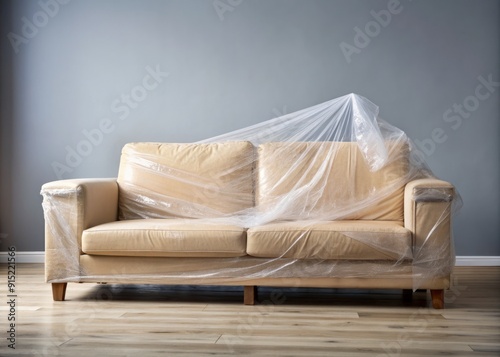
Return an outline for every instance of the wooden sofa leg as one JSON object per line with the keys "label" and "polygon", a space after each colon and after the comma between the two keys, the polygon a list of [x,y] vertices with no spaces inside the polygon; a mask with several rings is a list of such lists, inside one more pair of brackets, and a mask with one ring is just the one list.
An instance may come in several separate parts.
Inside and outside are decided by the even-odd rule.
{"label": "wooden sofa leg", "polygon": [[256,286],[244,286],[244,304],[247,305],[254,305],[255,303],[256,290]]}
{"label": "wooden sofa leg", "polygon": [[64,301],[66,291],[67,283],[52,283],[52,288],[53,300],[56,301]]}
{"label": "wooden sofa leg", "polygon": [[432,304],[433,308],[438,309],[443,309],[444,307],[444,290],[442,289],[434,290],[436,289],[431,289],[430,292],[431,292]]}

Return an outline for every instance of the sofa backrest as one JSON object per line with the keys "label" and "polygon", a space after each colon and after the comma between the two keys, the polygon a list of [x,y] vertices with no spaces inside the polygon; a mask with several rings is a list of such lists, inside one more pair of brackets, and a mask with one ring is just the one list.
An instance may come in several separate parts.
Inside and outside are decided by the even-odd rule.
{"label": "sofa backrest", "polygon": [[254,202],[252,173],[255,153],[253,145],[249,142],[225,142],[221,143],[184,144],[164,143],[130,143],[123,147],[118,176],[119,192],[119,219],[156,218],[209,218],[220,217],[253,207]]}
{"label": "sofa backrest", "polygon": [[261,144],[258,148],[258,156],[256,188],[256,205],[261,212],[270,214],[273,220],[318,219],[336,220],[341,219],[386,220],[397,221],[403,220],[403,191],[408,173],[408,144],[400,142],[394,143],[386,143],[389,157],[386,165],[377,171],[372,172],[357,144],[352,142],[277,142]]}

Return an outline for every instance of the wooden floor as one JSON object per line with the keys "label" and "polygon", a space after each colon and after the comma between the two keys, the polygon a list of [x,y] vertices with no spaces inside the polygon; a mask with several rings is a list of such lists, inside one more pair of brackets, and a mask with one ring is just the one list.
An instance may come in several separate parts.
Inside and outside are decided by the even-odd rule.
{"label": "wooden floor", "polygon": [[8,317],[6,264],[0,266],[3,302],[0,306],[0,356],[203,356],[236,355],[271,356],[453,356],[500,356],[500,267],[458,267],[454,273],[455,287],[446,293],[446,307],[443,311],[428,308],[430,296],[424,291],[417,291],[411,298],[398,291],[316,289],[283,289],[259,288],[258,306],[243,306],[243,287],[228,287],[68,284],[65,302],[52,302],[50,285],[43,282],[43,264],[17,264],[16,281],[16,350],[8,348]]}

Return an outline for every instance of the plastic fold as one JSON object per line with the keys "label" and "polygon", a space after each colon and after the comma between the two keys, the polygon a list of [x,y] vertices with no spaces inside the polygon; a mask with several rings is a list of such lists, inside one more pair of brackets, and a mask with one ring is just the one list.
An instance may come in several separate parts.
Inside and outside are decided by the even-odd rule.
{"label": "plastic fold", "polygon": [[328,286],[329,282],[345,279],[382,279],[391,287],[391,281],[405,281],[413,289],[431,287],[436,280],[449,278],[455,259],[452,234],[452,218],[461,205],[460,197],[451,184],[437,179],[426,165],[421,154],[404,132],[379,118],[377,106],[361,96],[350,94],[303,110],[196,143],[129,143],[123,149],[117,179],[88,179],[55,181],[44,185],[41,190],[46,228],[46,278],[48,282],[85,281],[231,284],[236,283],[246,284],[297,278],[297,286]]}

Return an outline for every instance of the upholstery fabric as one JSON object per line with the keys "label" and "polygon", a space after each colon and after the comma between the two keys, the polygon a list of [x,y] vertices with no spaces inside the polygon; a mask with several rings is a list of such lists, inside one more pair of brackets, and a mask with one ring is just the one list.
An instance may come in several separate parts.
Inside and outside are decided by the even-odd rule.
{"label": "upholstery fabric", "polygon": [[281,257],[303,259],[330,259],[353,260],[398,260],[411,259],[412,255],[411,239],[412,235],[410,231],[403,227],[401,223],[392,221],[344,221],[316,222],[310,223],[302,221],[280,222],[252,228],[247,232],[247,253],[253,257],[272,258]]}
{"label": "upholstery fabric", "polygon": [[85,230],[82,237],[82,249],[84,253],[94,255],[175,257],[236,257],[246,255],[246,234],[243,228],[233,226],[208,223],[198,220],[168,219],[139,219],[114,222],[101,225]]}
{"label": "upholstery fabric", "polygon": [[[346,220],[350,219],[403,221],[403,195],[405,178],[408,173],[408,147],[404,143],[388,144],[389,161],[381,170],[371,171],[356,143],[348,142],[323,143],[315,142],[282,143],[274,142],[260,145],[258,149],[258,170],[256,203],[263,210],[270,210],[283,203],[282,200],[295,199],[302,209],[295,212],[284,211],[275,220],[316,219],[319,214],[322,219],[336,220],[341,219]],[[299,192],[302,184],[304,195],[295,197],[289,194]],[[297,162],[309,163],[297,165]],[[318,192],[318,196],[310,193]],[[325,217],[325,212],[330,215]],[[332,144],[336,149],[332,150]]]}
{"label": "upholstery fabric", "polygon": [[119,191],[119,211],[120,219],[155,218],[213,218],[235,213],[253,206],[253,183],[252,174],[254,158],[254,146],[249,142],[225,142],[208,144],[138,143],[127,144],[123,147],[118,177]]}

